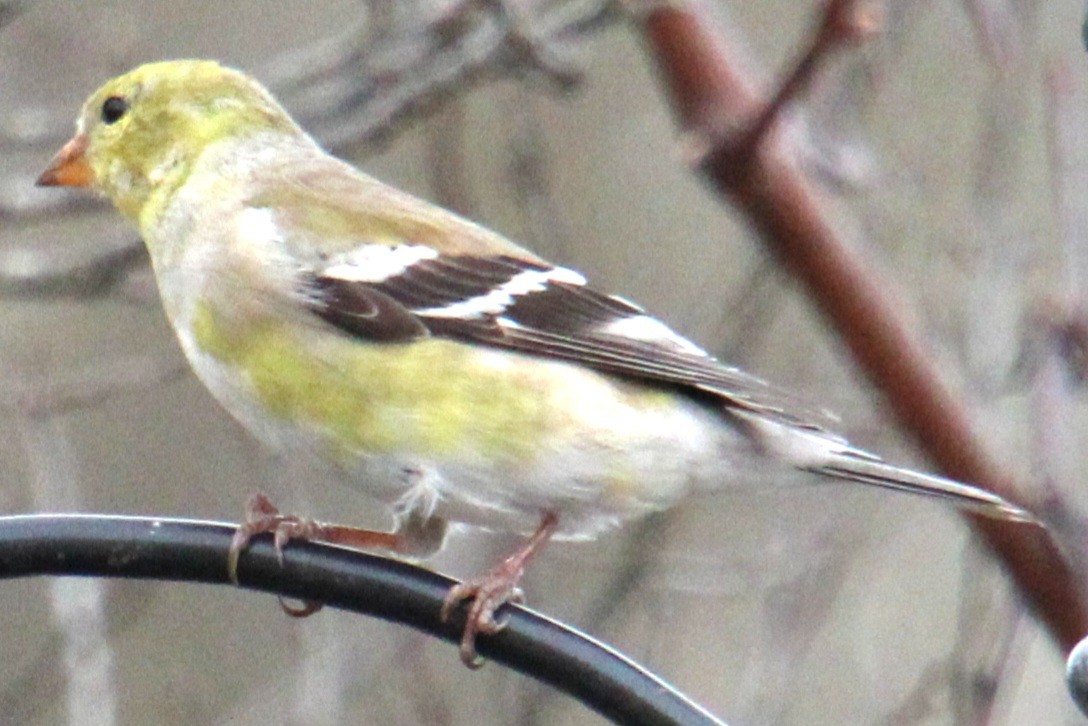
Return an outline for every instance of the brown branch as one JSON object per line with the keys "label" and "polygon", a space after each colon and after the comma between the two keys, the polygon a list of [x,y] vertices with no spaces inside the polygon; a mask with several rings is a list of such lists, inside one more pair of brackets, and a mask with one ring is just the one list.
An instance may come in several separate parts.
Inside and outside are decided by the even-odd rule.
{"label": "brown branch", "polygon": [[795,66],[791,74],[783,81],[770,101],[766,103],[737,144],[738,148],[755,149],[760,146],[789,105],[797,100],[809,87],[824,64],[836,51],[867,39],[879,32],[882,22],[877,3],[858,0],[828,0],[826,7],[813,39]]}
{"label": "brown branch", "polygon": [[[640,17],[641,28],[684,131],[715,142],[700,167],[719,192],[739,207],[784,267],[796,277],[839,332],[858,365],[885,396],[900,425],[908,431],[946,474],[1015,500],[1015,489],[1001,466],[973,433],[965,404],[954,394],[918,336],[902,315],[888,281],[880,277],[844,240],[811,184],[799,170],[782,135],[772,130],[759,149],[740,149],[723,137],[723,130],[745,128],[746,120],[759,118],[764,107],[727,48],[698,9],[689,4],[672,3],[653,6]],[[1088,610],[1069,568],[1049,534],[1040,527],[1007,523],[965,515],[973,528],[999,558],[1027,603],[1065,649],[1071,648],[1088,629]]]}

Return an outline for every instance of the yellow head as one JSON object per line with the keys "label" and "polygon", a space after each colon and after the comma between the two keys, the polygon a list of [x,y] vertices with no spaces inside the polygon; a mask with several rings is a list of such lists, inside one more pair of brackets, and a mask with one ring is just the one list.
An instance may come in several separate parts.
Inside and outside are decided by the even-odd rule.
{"label": "yellow head", "polygon": [[107,195],[122,213],[136,220],[153,193],[173,191],[184,182],[194,161],[208,146],[224,139],[237,138],[259,131],[277,130],[292,133],[301,133],[289,116],[260,84],[243,74],[212,61],[181,60],[147,64],[107,82],[86,101],[78,119],[76,136],[66,144],[38,180],[38,185],[91,187]]}

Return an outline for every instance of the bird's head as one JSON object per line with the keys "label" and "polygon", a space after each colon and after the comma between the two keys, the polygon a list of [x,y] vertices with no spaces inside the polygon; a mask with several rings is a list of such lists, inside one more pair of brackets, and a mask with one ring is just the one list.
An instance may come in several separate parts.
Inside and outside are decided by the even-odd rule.
{"label": "bird's head", "polygon": [[38,180],[38,185],[88,187],[106,194],[125,215],[137,220],[148,201],[157,192],[175,190],[186,178],[193,162],[210,146],[225,139],[240,138],[256,132],[274,130],[296,133],[298,128],[283,109],[261,85],[244,74],[210,61],[181,60],[145,64],[106,83],[88,98],[78,118],[75,136],[65,145]]}

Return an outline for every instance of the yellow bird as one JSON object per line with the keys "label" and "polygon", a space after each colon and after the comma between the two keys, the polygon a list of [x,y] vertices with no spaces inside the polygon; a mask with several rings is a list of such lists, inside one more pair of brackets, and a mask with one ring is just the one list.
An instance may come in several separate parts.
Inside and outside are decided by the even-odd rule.
{"label": "yellow bird", "polygon": [[214,62],[185,60],[147,64],[108,82],[88,98],[73,137],[38,180],[40,185],[88,187],[105,195],[138,227],[147,245],[166,313],[196,374],[221,404],[260,439],[287,457],[315,457],[334,466],[346,482],[388,505],[398,525],[389,534],[336,528],[281,514],[262,496],[251,500],[229,567],[254,533],[276,531],[278,545],[295,535],[424,556],[442,546],[447,521],[525,534],[529,543],[484,576],[452,589],[442,615],[463,600],[472,600],[460,649],[466,663],[475,664],[475,635],[498,630],[494,609],[520,595],[516,585],[529,559],[548,538],[589,539],[628,520],[761,476],[790,476],[790,469],[937,497],[990,516],[1030,521],[1024,510],[984,490],[884,463],[824,428],[823,419],[751,375],[719,361],[625,299],[595,292],[578,272],[551,264],[491,231],[376,180],[323,151],[256,80]]}

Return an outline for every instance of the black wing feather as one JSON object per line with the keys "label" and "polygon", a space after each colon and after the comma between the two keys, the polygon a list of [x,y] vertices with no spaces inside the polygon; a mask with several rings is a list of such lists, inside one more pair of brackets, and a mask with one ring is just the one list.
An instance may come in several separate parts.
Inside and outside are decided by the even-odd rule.
{"label": "black wing feather", "polygon": [[355,336],[379,342],[400,342],[426,336],[429,332],[423,321],[395,298],[368,286],[331,277],[317,277],[313,282],[315,298],[321,302],[315,307],[315,313],[327,322]]}

